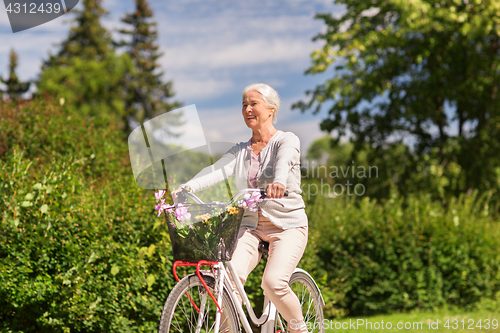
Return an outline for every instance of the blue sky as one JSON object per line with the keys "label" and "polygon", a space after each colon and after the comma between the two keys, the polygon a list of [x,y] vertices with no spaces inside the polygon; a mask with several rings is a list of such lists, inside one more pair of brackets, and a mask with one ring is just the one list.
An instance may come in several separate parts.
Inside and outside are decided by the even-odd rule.
{"label": "blue sky", "polygon": [[[341,14],[344,8],[333,4],[333,0],[282,0],[278,1],[190,0],[167,1],[151,0],[150,4],[158,24],[159,39],[158,43],[164,53],[160,61],[165,73],[165,80],[173,80],[176,99],[187,105],[196,104],[207,140],[237,142],[247,140],[252,133],[244,124],[241,114],[241,92],[246,85],[258,82],[270,83],[282,97],[282,106],[279,112],[276,128],[294,132],[301,138],[303,154],[313,140],[323,135],[319,129],[319,122],[325,115],[324,111],[318,115],[304,114],[297,110],[291,110],[291,104],[305,98],[305,91],[333,76],[333,72],[315,76],[305,76],[304,71],[310,66],[310,53],[321,46],[321,42],[313,42],[311,38],[324,29],[322,21],[314,19],[315,13],[322,12]],[[12,33],[4,6],[0,4],[0,76],[5,77],[8,71],[8,53],[12,47],[18,52],[20,59],[18,74],[22,80],[34,79],[38,75],[41,62],[46,59],[49,52],[55,53],[60,42],[67,36],[70,25],[71,14],[23,32]],[[102,22],[109,30],[116,31],[121,25],[120,18],[133,9],[134,1],[103,0],[103,5],[110,13]]]}

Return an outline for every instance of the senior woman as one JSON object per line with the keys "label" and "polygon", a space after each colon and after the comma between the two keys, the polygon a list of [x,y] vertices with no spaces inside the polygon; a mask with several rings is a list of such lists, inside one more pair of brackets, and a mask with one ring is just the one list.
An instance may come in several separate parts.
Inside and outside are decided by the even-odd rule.
{"label": "senior woman", "polygon": [[[193,192],[205,189],[235,174],[237,189],[251,188],[266,188],[268,200],[261,201],[257,212],[245,211],[238,237],[238,242],[232,258],[232,262],[242,283],[246,282],[248,276],[260,260],[258,245],[261,240],[269,242],[269,255],[262,279],[262,287],[266,296],[273,302],[280,313],[287,322],[298,323],[290,332],[307,332],[298,298],[289,287],[288,282],[304,252],[307,243],[308,231],[308,223],[300,187],[300,145],[298,137],[290,132],[282,132],[274,127],[280,103],[279,97],[276,91],[268,85],[260,83],[248,86],[243,90],[242,113],[245,123],[252,131],[252,136],[249,141],[240,143],[231,148],[213,167],[207,167],[180,188],[172,192],[172,198],[176,203],[178,192],[185,186],[189,186]],[[284,198],[286,189],[289,194]],[[241,301],[240,295],[235,291]]]}

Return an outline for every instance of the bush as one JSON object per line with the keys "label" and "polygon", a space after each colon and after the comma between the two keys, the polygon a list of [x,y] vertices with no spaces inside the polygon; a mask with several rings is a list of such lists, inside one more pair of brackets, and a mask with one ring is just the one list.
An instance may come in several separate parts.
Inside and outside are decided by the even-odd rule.
{"label": "bush", "polygon": [[489,215],[491,209],[487,195],[480,197],[475,193],[451,200],[445,210],[442,205],[431,200],[429,196],[410,196],[405,199],[393,193],[389,200],[378,204],[375,199],[363,198],[360,202],[346,196],[334,198],[320,196],[312,197],[306,206],[312,230],[312,242],[317,262],[309,267],[325,286],[329,288],[326,312],[333,316],[347,312],[351,315],[365,315],[434,308],[448,304],[468,308],[472,307],[484,297],[491,297],[499,289],[500,265],[499,256],[500,242],[498,224]]}
{"label": "bush", "polygon": [[[0,227],[0,296],[3,301],[0,305],[0,332],[100,332],[107,331],[134,332],[155,330],[163,304],[174,283],[171,271],[171,251],[166,229],[161,220],[155,218],[153,191],[144,191],[137,188],[127,164],[127,148],[118,130],[111,124],[106,127],[94,126],[93,120],[73,114],[53,103],[33,101],[17,109],[4,105],[1,110],[0,134],[8,145],[1,157],[0,178],[0,209],[2,213]],[[48,119],[43,126],[42,119]]]}

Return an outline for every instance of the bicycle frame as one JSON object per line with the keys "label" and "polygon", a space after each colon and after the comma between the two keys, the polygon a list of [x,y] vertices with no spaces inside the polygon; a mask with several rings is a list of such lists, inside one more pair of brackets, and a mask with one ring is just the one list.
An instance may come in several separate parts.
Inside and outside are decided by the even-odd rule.
{"label": "bicycle frame", "polygon": [[[217,306],[217,310],[215,324],[214,333],[219,333],[221,313],[222,311],[220,306],[225,284],[238,314],[239,319],[246,333],[253,333],[250,324],[241,304],[239,303],[234,289],[237,289],[246,308],[252,322],[256,325],[261,326],[261,333],[274,333],[276,314],[277,313],[275,305],[265,296],[263,313],[261,317],[257,318],[242,284],[237,275],[234,267],[231,262],[218,262],[202,260],[196,263],[176,261],[173,268],[175,280],[180,281],[176,273],[176,267],[183,266],[196,266],[197,275],[210,296]],[[200,272],[200,266],[209,265],[214,272],[218,297],[217,300],[207,286]],[[265,197],[265,193],[264,189],[245,189],[237,192],[233,196],[226,204],[229,204],[244,194],[251,192],[260,192],[263,197]],[[182,192],[186,199],[189,197],[199,204],[205,204],[202,200],[188,190]],[[201,309],[196,305],[191,298],[187,295],[197,312],[203,313],[206,300],[203,297]],[[201,326],[202,316],[199,316],[196,333],[199,333]],[[284,196],[288,196],[288,191],[286,191]]]}
{"label": "bicycle frame", "polygon": [[[258,326],[262,326],[261,333],[274,333],[276,314],[276,309],[273,303],[265,296],[263,313],[261,317],[257,318],[242,284],[238,277],[234,268],[231,262],[215,262],[202,260],[201,262],[195,263],[176,261],[173,268],[174,272],[174,276],[177,281],[180,281],[176,273],[176,267],[187,266],[196,266],[197,274],[208,293],[217,306],[217,309],[214,333],[218,333],[220,326],[221,310],[220,306],[225,284],[227,291],[230,295],[239,317],[239,319],[246,333],[253,333],[249,322],[245,314],[242,306],[239,302],[233,287],[232,282],[238,291],[246,308],[252,322]],[[200,271],[200,266],[210,265],[215,274],[217,292],[217,301],[204,281]],[[188,297],[197,311],[203,313],[204,303],[200,308]],[[202,317],[198,320],[201,324]],[[232,280],[228,277],[230,273]],[[196,332],[199,333],[199,326]]]}

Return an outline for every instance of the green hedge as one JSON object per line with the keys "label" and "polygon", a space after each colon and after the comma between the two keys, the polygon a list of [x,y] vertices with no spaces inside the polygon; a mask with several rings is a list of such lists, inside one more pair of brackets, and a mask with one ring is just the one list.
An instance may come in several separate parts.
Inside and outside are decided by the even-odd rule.
{"label": "green hedge", "polygon": [[20,108],[20,113],[13,107],[3,105],[1,110],[0,139],[8,138],[8,146],[1,156],[0,177],[0,209],[2,213],[0,227],[0,332],[128,332],[155,331],[164,301],[174,283],[171,271],[171,250],[164,225],[155,217],[153,191],[140,190],[135,186],[127,159],[127,149],[119,129],[110,124],[105,127],[94,127],[91,119],[84,119],[55,104],[35,101]]}
{"label": "green hedge", "polygon": [[492,297],[500,286],[500,236],[498,223],[489,215],[497,210],[488,206],[488,195],[480,197],[475,193],[452,200],[446,208],[426,196],[402,198],[394,193],[389,200],[381,203],[366,197],[360,200],[346,196],[331,198],[323,196],[311,196],[308,201],[307,210],[313,232],[308,251],[315,254],[314,261],[306,261],[307,265],[327,288],[325,292],[328,299],[327,316],[352,315],[364,315],[405,311],[416,309],[432,309],[446,304],[469,308],[485,297]]}

